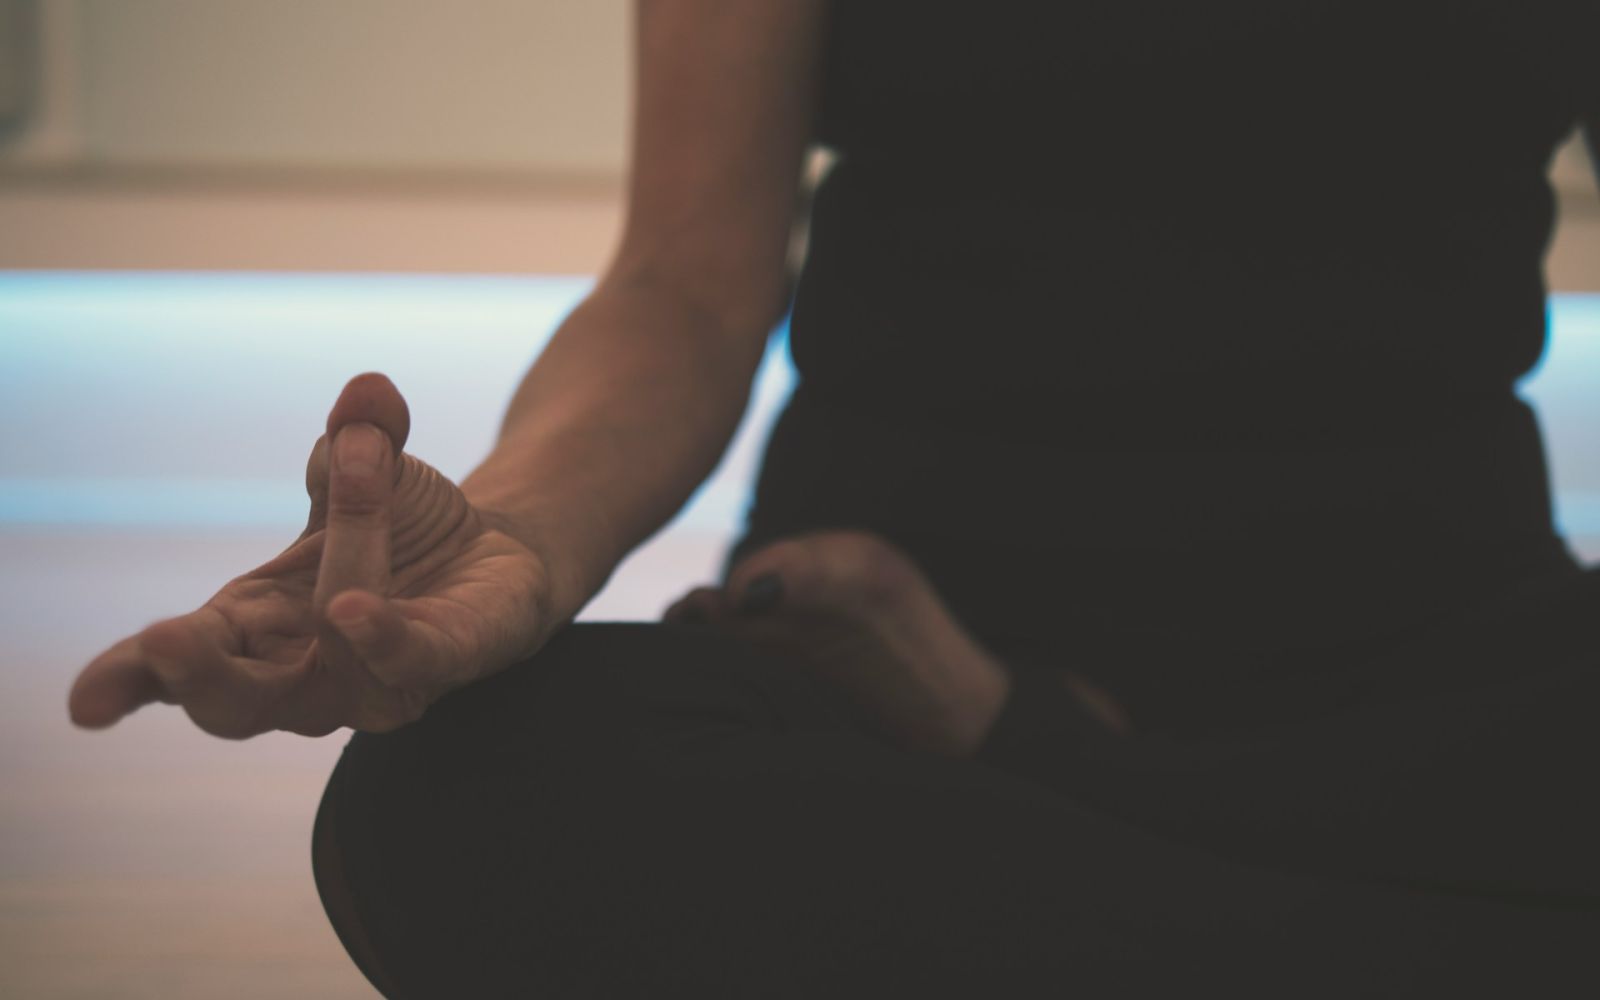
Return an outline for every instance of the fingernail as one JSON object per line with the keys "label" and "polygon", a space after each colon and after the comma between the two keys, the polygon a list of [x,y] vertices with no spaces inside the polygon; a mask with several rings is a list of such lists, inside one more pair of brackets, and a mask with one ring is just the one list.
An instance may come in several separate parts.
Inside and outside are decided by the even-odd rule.
{"label": "fingernail", "polygon": [[747,585],[736,609],[742,614],[751,614],[764,612],[777,605],[781,599],[783,590],[782,581],[776,573],[768,573],[757,577]]}
{"label": "fingernail", "polygon": [[377,469],[387,443],[381,430],[370,423],[361,422],[348,425],[341,429],[335,442],[334,459],[340,471],[359,475],[371,473]]}

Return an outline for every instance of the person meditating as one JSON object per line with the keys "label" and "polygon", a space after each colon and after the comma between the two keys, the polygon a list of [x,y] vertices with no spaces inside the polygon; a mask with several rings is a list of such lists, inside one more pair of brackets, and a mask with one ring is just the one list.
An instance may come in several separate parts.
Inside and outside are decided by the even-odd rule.
{"label": "person meditating", "polygon": [[[1600,124],[1596,5],[1585,3],[997,3],[654,0],[637,5],[635,122],[626,224],[613,260],[525,376],[488,458],[458,485],[409,452],[406,401],[380,372],[348,381],[306,466],[311,517],[299,539],[192,612],[156,622],[91,661],[69,698],[78,725],[103,728],[146,702],[174,703],[218,737],[355,730],[327,786],[312,836],[313,872],[333,926],[364,974],[387,996],[1163,996],[1194,989],[1237,997],[1595,996],[1599,937],[1600,569],[1579,564],[1554,526],[1538,421],[1514,390],[1543,352],[1552,153],[1575,128]],[[669,520],[717,462],[741,416],[770,331],[789,307],[797,388],[771,432],[742,533],[715,584],[690,586],[659,622],[573,622],[625,555]],[[785,264],[802,163],[813,144],[836,154],[811,206],[808,255],[791,298]]]}

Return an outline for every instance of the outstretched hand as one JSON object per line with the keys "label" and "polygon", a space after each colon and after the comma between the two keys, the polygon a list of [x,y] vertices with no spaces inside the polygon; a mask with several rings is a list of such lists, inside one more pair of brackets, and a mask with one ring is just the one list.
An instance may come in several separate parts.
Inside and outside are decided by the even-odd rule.
{"label": "outstretched hand", "polygon": [[531,655],[560,623],[548,620],[547,567],[533,550],[500,528],[498,516],[474,507],[456,485],[431,466],[403,452],[410,426],[407,405],[391,381],[380,373],[364,373],[347,382],[307,463],[306,484],[312,507],[302,535],[276,558],[230,581],[199,609],[154,623],[97,655],[80,673],[69,696],[70,718],[84,728],[105,728],[150,701],[181,705],[199,727],[218,736],[241,738],[276,729],[321,736],[341,726],[377,732],[413,722],[440,695]]}

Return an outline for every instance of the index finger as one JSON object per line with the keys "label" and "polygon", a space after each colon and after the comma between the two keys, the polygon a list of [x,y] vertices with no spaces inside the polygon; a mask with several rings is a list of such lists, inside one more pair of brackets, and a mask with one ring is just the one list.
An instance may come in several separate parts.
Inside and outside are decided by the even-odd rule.
{"label": "index finger", "polygon": [[[78,726],[91,729],[106,728],[142,706],[156,701],[173,702],[177,700],[153,666],[141,640],[151,631],[147,629],[124,638],[94,658],[76,677],[69,693],[68,704],[70,718]],[[208,606],[159,624],[162,631],[180,630],[195,633],[201,642],[212,644],[230,654],[239,652],[231,630],[212,608]]]}
{"label": "index finger", "polygon": [[136,636],[129,636],[99,655],[82,670],[73,683],[68,700],[69,715],[74,724],[89,729],[106,728],[141,706],[162,699],[165,689],[146,661]]}

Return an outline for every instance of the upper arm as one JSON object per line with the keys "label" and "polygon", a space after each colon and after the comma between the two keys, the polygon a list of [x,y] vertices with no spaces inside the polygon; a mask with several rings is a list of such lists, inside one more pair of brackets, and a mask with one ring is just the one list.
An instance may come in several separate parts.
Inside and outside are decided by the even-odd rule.
{"label": "upper arm", "polygon": [[620,245],[603,282],[646,283],[679,297],[731,333],[764,337],[785,306],[785,263],[802,163],[811,137],[825,0],[637,0],[635,16],[635,88],[627,216]]}

